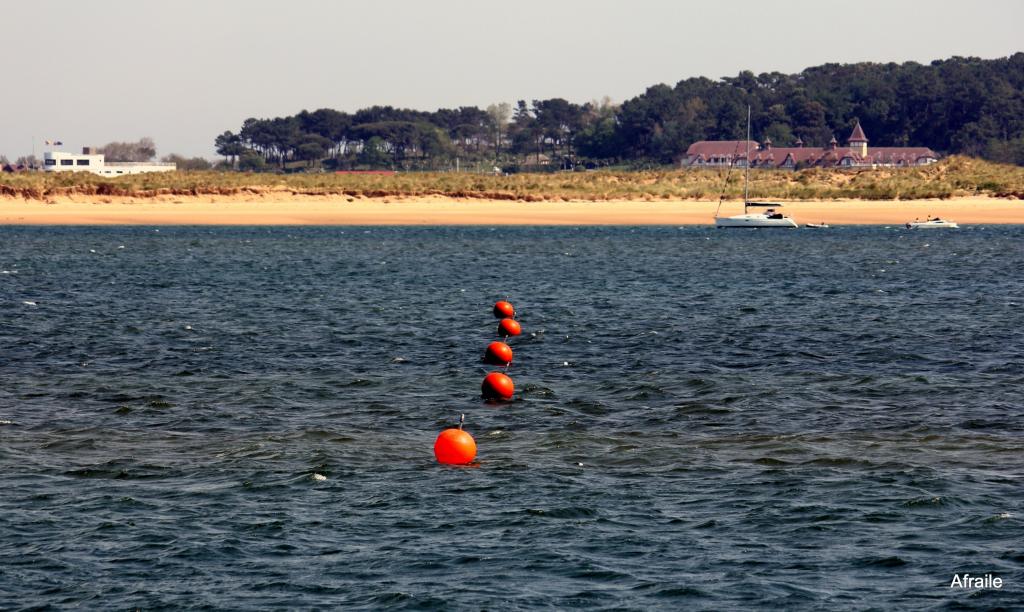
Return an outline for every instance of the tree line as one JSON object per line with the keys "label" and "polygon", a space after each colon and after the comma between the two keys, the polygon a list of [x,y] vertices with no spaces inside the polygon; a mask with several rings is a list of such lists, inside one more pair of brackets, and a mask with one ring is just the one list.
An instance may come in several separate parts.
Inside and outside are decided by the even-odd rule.
{"label": "tree line", "polygon": [[[673,86],[658,84],[617,106],[607,99],[579,104],[560,98],[494,104],[482,109],[472,105],[430,112],[377,105],[350,113],[326,108],[285,117],[246,119],[236,132],[226,131],[215,138],[215,147],[227,167],[245,170],[359,169],[448,170],[456,167],[513,171],[625,165],[639,167],[676,163],[692,143],[701,140],[733,140],[745,138],[747,105],[751,108],[753,137],[760,141],[770,138],[777,146],[791,145],[798,137],[808,146],[823,146],[834,136],[843,143],[858,118],[873,146],[926,146],[944,154],[960,153],[1024,166],[1024,52],[993,60],[958,57],[930,62],[830,64],[809,68],[796,74],[742,72],[736,76],[714,80],[702,77],[685,79]],[[109,159],[154,156],[152,141],[135,143],[110,143],[103,148]],[[201,169],[209,165],[204,159],[166,156],[184,169]]]}
{"label": "tree line", "polygon": [[[144,137],[134,142],[112,142],[98,148],[97,152],[103,154],[106,161],[115,162],[144,162],[151,161],[156,155],[156,146],[152,138]],[[214,167],[209,161],[201,157],[188,158],[172,153],[162,157],[161,162],[174,162],[179,170],[207,170]]]}
{"label": "tree line", "polygon": [[799,138],[808,146],[823,146],[834,136],[843,143],[858,118],[874,146],[927,146],[941,153],[958,153],[1024,165],[1024,52],[1009,57],[991,60],[959,57],[929,63],[886,63],[826,64],[794,74],[745,72],[718,80],[691,77],[672,86],[660,84],[617,106],[607,100],[576,104],[561,98],[495,104],[483,109],[471,106],[429,112],[378,105],[351,113],[326,108],[285,117],[246,119],[237,132],[225,131],[215,139],[215,148],[230,166],[245,170],[311,168],[351,169],[448,170],[460,164],[464,167],[519,169],[562,169],[622,164],[639,166],[677,163],[691,143],[701,140],[732,140],[745,138],[747,105],[751,106],[753,138],[787,146]]}

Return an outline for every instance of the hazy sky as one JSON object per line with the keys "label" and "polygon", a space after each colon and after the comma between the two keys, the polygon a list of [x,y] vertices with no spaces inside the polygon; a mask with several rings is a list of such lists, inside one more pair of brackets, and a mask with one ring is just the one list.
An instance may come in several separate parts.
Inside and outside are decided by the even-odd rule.
{"label": "hazy sky", "polygon": [[925,62],[957,55],[997,58],[1024,50],[1024,3],[1020,0],[860,0],[850,3],[814,1],[528,0],[501,3],[482,0],[335,1],[181,0],[160,3],[143,0],[44,1],[0,0],[0,152],[10,158],[41,150],[43,138],[62,139],[66,150],[149,136],[155,139],[159,152],[213,157],[213,137],[225,130],[237,131],[244,118],[281,116],[323,107],[350,111],[376,104],[425,109],[560,97],[579,103],[607,95],[617,103],[643,92],[648,86],[696,76],[732,76],[742,70],[794,72],[827,62]]}

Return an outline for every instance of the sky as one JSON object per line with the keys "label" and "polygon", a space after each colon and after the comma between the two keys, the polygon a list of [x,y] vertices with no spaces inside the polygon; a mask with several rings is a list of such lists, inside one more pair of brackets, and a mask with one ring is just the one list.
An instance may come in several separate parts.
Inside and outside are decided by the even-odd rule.
{"label": "sky", "polygon": [[237,131],[247,117],[269,118],[326,107],[349,112],[377,104],[424,110],[560,97],[579,103],[606,97],[620,103],[659,83],[673,84],[685,78],[734,76],[741,71],[794,73],[824,63],[932,61],[958,55],[997,59],[1024,50],[1024,3],[1019,0],[859,0],[853,3],[815,1],[549,0],[365,0],[361,3],[342,0],[178,0],[160,3],[149,0],[42,1],[0,0],[0,154],[11,158],[42,151],[44,139],[60,139],[68,151],[149,136],[155,140],[159,154],[214,157],[213,139],[225,130]]}

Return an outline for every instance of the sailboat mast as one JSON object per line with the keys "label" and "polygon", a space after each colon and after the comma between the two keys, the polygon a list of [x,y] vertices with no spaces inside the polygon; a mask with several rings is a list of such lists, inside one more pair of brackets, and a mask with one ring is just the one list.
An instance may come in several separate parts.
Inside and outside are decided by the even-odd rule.
{"label": "sailboat mast", "polygon": [[748,191],[748,187],[749,167],[750,163],[749,156],[749,146],[751,134],[751,129],[750,125],[751,119],[751,109],[748,104],[747,129],[747,133],[745,145],[745,160],[744,191],[744,213],[747,214],[747,204],[749,200]]}

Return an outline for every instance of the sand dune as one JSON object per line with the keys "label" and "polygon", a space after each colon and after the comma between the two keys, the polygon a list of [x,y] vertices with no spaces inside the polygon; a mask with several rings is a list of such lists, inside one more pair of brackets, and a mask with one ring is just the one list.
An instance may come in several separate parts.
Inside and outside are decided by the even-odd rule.
{"label": "sand dune", "polygon": [[[58,197],[47,201],[0,197],[0,224],[87,225],[125,224],[130,225],[198,224],[203,225],[656,225],[712,224],[717,202],[701,201],[673,201],[531,202],[461,199],[443,197],[387,198],[349,198],[342,196],[282,196],[274,193],[271,197],[237,196],[173,196],[149,198],[84,197]],[[919,217],[940,216],[965,224],[1024,224],[1024,200],[979,197],[944,200],[904,201],[832,201],[787,203],[784,209],[800,223],[859,224],[901,224]],[[741,203],[734,201],[722,205],[722,214],[742,213]]]}

